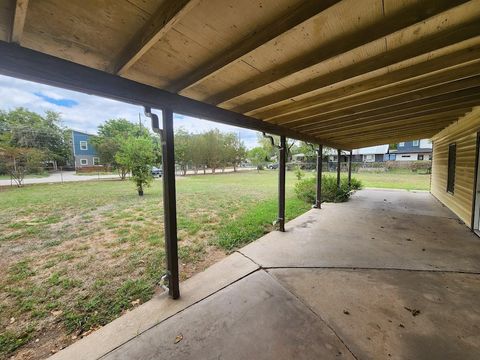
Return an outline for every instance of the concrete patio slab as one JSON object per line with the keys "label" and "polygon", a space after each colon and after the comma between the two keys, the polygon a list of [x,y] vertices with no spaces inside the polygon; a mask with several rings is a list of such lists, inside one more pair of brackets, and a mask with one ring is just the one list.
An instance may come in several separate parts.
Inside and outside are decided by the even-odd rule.
{"label": "concrete patio slab", "polygon": [[239,359],[250,360],[273,359],[277,360],[304,359],[355,359],[326,324],[262,270],[238,282],[234,285],[220,291],[202,302],[202,306],[187,309],[173,318],[167,320],[131,341],[102,359],[108,360],[133,359]]}
{"label": "concrete patio slab", "polygon": [[479,358],[480,350],[480,276],[468,274],[387,270],[357,270],[299,269],[277,269],[269,271],[286,287],[305,302],[310,308],[329,324],[355,355],[359,359],[410,359],[414,360],[451,359],[473,360]]}
{"label": "concrete patio slab", "polygon": [[235,253],[213,265],[207,269],[182,283],[182,295],[179,300],[173,301],[165,293],[156,296],[148,302],[122,316],[111,323],[54,355],[50,359],[61,360],[72,360],[97,359],[106,353],[116,348],[141,333],[216,292],[221,289],[257,270],[258,266],[240,254]]}
{"label": "concrete patio slab", "polygon": [[262,267],[330,267],[353,268],[376,268],[480,272],[480,239],[446,209],[431,195],[425,192],[413,193],[407,192],[366,190],[357,192],[348,203],[326,204],[320,210],[314,209],[288,223],[285,233],[273,232],[239,250]]}

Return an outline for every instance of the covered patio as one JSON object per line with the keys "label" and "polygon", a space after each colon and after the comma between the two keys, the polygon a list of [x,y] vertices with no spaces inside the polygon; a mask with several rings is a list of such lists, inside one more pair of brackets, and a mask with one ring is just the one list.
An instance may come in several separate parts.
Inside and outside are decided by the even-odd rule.
{"label": "covered patio", "polygon": [[[477,184],[480,119],[480,0],[342,0],[311,1],[289,0],[73,1],[49,0],[42,1],[12,0],[0,3],[0,74],[11,76],[143,106],[155,132],[162,135],[164,212],[167,270],[164,279],[171,298],[161,295],[54,356],[58,359],[109,359],[206,358],[261,359],[320,358],[475,359],[480,350],[478,301],[479,297],[480,243],[471,230],[480,231],[480,188]],[[280,136],[275,143],[279,158],[278,229],[182,284],[180,292],[178,265],[173,113],[181,114]],[[321,205],[321,165],[317,172],[316,208],[285,225],[285,182],[287,137],[314,145],[320,165],[324,145],[345,152],[361,147],[433,137],[432,194],[361,190],[346,204]],[[340,186],[340,163],[336,182]]]}
{"label": "covered patio", "polygon": [[183,283],[184,296],[174,303],[164,293],[55,355],[51,359],[210,359],[214,358],[249,359],[476,359],[480,350],[480,311],[478,305],[480,294],[480,243],[475,235],[451,212],[428,193],[380,190],[364,190],[356,193],[348,204],[327,204],[321,211],[314,209],[286,224],[286,232],[273,232],[234,253],[219,263]]}

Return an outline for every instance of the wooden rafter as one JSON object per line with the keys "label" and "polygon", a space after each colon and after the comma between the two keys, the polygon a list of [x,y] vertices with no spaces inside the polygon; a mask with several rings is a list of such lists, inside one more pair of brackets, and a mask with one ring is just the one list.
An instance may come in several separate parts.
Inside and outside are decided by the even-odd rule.
{"label": "wooden rafter", "polygon": [[362,128],[357,127],[340,127],[337,129],[325,131],[326,130],[313,130],[310,132],[326,139],[335,138],[352,135],[362,135],[365,131],[372,132],[388,128],[389,129],[402,126],[419,126],[425,123],[430,123],[434,125],[438,123],[443,119],[449,119],[453,117],[457,117],[470,111],[472,107],[457,108],[449,111],[441,112],[436,112],[432,111],[424,114],[417,114],[394,119],[389,118],[385,118],[381,121],[374,123],[365,124]]}
{"label": "wooden rafter", "polygon": [[312,66],[382,38],[393,33],[414,25],[440,13],[466,2],[465,0],[429,0],[419,3],[413,3],[412,5],[403,7],[399,12],[392,13],[384,17],[378,22],[358,31],[354,34],[348,34],[342,39],[334,39],[329,43],[313,50],[306,54],[302,54],[300,57],[292,59],[278,66],[272,71],[264,72],[253,78],[244,81],[231,88],[209,97],[204,101],[214,104],[219,104],[248,92],[276,81]]}
{"label": "wooden rafter", "polygon": [[16,0],[11,29],[9,41],[20,45],[24,28],[27,11],[28,5],[28,0]]}
{"label": "wooden rafter", "polygon": [[432,73],[469,62],[480,58],[480,37],[478,37],[478,43],[473,46],[469,46],[453,52],[433,59],[427,58],[422,63],[412,64],[408,62],[411,65],[396,70],[360,81],[353,82],[350,84],[306,98],[297,100],[282,106],[255,113],[255,117],[265,119],[272,118],[279,115],[285,115],[314,106],[332,101],[337,100],[343,97],[351,96],[376,89],[385,86],[392,87],[408,80],[420,77],[425,77],[428,73]]}
{"label": "wooden rafter", "polygon": [[338,131],[358,129],[360,124],[361,128],[373,127],[377,125],[388,124],[405,120],[407,121],[413,118],[430,116],[435,117],[443,116],[445,113],[457,111],[459,112],[469,110],[474,106],[473,101],[456,105],[452,105],[438,109],[431,109],[431,110],[414,113],[395,116],[389,116],[379,117],[374,120],[361,120],[354,123],[342,123],[335,127],[331,125],[327,127],[312,128],[308,130],[309,133],[316,134],[326,134]]}
{"label": "wooden rafter", "polygon": [[305,107],[300,111],[291,114],[281,115],[265,119],[274,123],[281,124],[292,122],[296,122],[310,118],[319,116],[321,114],[360,105],[379,101],[384,99],[384,103],[396,102],[399,103],[403,98],[415,100],[422,96],[428,96],[430,88],[433,91],[443,84],[447,84],[458,80],[480,75],[480,60],[475,61],[423,75],[400,82],[387,85],[370,91],[359,93],[358,95],[344,98],[340,98],[336,101],[332,101],[325,104],[320,103],[316,107],[314,102],[311,107]]}
{"label": "wooden rafter", "polygon": [[215,57],[202,64],[196,69],[182,78],[175,81],[168,89],[173,92],[179,92],[188,88],[194,85],[200,81],[215,74],[224,67],[234,62],[243,56],[291,29],[340,1],[341,0],[327,0],[325,1],[304,1],[298,6],[280,19],[275,19],[260,30],[250,34],[238,44],[234,44]]}
{"label": "wooden rafter", "polygon": [[271,94],[259,97],[249,102],[230,108],[232,111],[262,117],[261,112],[265,109],[275,108],[290,103],[290,99],[303,95],[348,79],[366,74],[412,58],[426,54],[436,49],[443,48],[457,44],[480,35],[480,28],[477,21],[464,23],[442,30],[413,42],[374,56],[344,68],[339,69],[330,73],[309,79],[297,85],[289,87]]}
{"label": "wooden rafter", "polygon": [[173,1],[164,1],[157,11],[147,22],[141,30],[136,33],[128,44],[124,49],[113,67],[115,73],[122,75],[131,67],[150,49],[186,14],[199,3],[200,0],[177,0]]}
{"label": "wooden rafter", "polygon": [[293,126],[293,128],[300,130],[305,130],[313,128],[334,126],[340,122],[343,124],[348,124],[351,122],[355,122],[374,119],[378,117],[389,116],[393,116],[420,111],[427,110],[436,107],[442,107],[477,100],[480,94],[480,87],[473,87],[462,90],[451,92],[439,95],[416,100],[406,103],[392,104],[388,106],[376,109],[359,112],[356,111],[340,115],[333,113],[327,114],[318,119],[314,122]]}

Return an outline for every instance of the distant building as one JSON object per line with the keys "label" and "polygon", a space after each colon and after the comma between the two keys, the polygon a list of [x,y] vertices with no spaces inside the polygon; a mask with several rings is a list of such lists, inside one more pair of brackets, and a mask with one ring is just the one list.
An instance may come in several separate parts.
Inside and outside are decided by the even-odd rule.
{"label": "distant building", "polygon": [[389,145],[381,145],[379,146],[375,146],[357,149],[354,149],[352,153],[353,156],[352,159],[353,162],[383,162],[385,155],[388,151]]}
{"label": "distant building", "polygon": [[100,160],[94,147],[91,141],[93,135],[83,132],[72,130],[72,139],[73,153],[75,165],[76,168],[81,167],[100,165]]}
{"label": "distant building", "polygon": [[432,160],[432,144],[431,140],[427,139],[423,139],[421,140],[415,140],[411,141],[401,142],[397,144],[397,149],[391,149],[386,156],[386,160],[405,161],[428,160]]}

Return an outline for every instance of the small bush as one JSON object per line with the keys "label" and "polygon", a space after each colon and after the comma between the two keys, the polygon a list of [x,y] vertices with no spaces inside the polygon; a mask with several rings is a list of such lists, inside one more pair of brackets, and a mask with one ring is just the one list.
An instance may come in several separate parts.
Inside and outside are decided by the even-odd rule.
{"label": "small bush", "polygon": [[[348,186],[348,177],[342,177],[341,180],[340,189],[337,188],[336,176],[327,175],[322,177],[322,202],[343,202],[347,201],[350,195],[350,190],[356,190],[361,189],[362,187],[361,181],[353,177],[351,179],[351,189]],[[308,203],[314,203],[316,199],[316,178],[308,178],[298,182],[295,186],[295,192],[298,198]]]}

